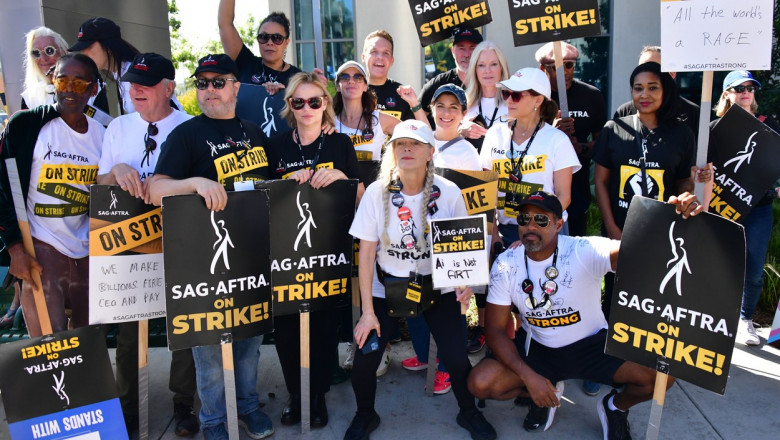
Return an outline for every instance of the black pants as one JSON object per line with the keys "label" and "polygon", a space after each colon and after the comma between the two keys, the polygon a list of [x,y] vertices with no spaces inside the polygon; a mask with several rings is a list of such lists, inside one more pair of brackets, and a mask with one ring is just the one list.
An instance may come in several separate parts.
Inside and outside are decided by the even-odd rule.
{"label": "black pants", "polygon": [[[338,310],[310,312],[310,389],[312,395],[325,393],[329,390],[333,367],[335,363],[334,357],[337,355],[339,314]],[[291,394],[300,394],[300,350],[301,346],[300,335],[300,314],[294,314],[274,317],[274,338],[287,390]]]}
{"label": "black pants", "polygon": [[[461,410],[475,409],[474,396],[467,390],[467,377],[472,368],[464,344],[466,336],[460,313],[460,306],[453,293],[442,294],[439,302],[423,313],[424,318],[437,344],[440,361],[446,365],[451,377],[452,388]],[[381,361],[383,349],[364,355],[360,349],[356,349],[351,377],[353,390],[356,398],[358,412],[365,412],[373,409],[376,395],[376,371]],[[373,297],[374,311],[380,323],[379,347],[384,348],[391,336],[398,327],[398,319],[387,315],[386,299]]]}

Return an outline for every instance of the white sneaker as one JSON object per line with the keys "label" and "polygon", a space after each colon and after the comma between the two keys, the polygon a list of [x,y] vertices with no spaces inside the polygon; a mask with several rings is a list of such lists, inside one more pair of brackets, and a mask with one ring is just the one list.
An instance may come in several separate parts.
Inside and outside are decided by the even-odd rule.
{"label": "white sneaker", "polygon": [[756,332],[752,320],[740,318],[739,326],[738,331],[738,340],[749,346],[756,346],[760,345],[760,339]]}
{"label": "white sneaker", "polygon": [[354,360],[354,357],[356,345],[355,343],[351,343],[348,345],[347,352],[347,357],[343,363],[342,365],[344,369],[352,369]]}
{"label": "white sneaker", "polygon": [[376,373],[376,377],[379,377],[385,374],[387,371],[391,362],[390,349],[389,344],[385,350],[383,354],[382,359],[377,369]]}

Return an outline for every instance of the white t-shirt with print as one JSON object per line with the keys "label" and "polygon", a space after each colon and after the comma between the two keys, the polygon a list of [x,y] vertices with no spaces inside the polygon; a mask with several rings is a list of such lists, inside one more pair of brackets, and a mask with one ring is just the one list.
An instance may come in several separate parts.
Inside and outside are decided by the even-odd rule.
{"label": "white t-shirt with print", "polygon": [[[540,189],[550,193],[555,193],[554,180],[554,172],[571,167],[573,173],[577,172],[581,167],[575,151],[569,139],[564,133],[548,124],[544,123],[535,136],[528,151],[523,160],[522,171],[522,184],[530,184],[535,187],[530,192]],[[512,162],[506,154],[512,141],[516,154],[523,152],[528,144],[528,140],[518,145],[511,140],[512,134],[509,123],[500,123],[495,125],[486,133],[480,155],[483,168],[498,172],[500,179],[507,179],[512,167]],[[498,219],[501,224],[517,224],[516,218],[506,216],[503,209],[498,209]],[[503,206],[504,192],[498,191],[499,206]],[[567,214],[564,210],[563,219],[567,220]]]}
{"label": "white t-shirt with print", "polygon": [[[483,97],[480,101],[482,108],[482,113],[485,125],[492,123],[490,121],[493,116],[493,111],[496,111],[495,118],[491,126],[496,125],[503,121],[506,121],[508,113],[508,109],[506,103],[502,102],[498,107],[497,112],[496,109],[496,98],[487,98]],[[479,105],[472,105],[467,111],[464,120],[473,121],[480,113]]]}
{"label": "white t-shirt with print", "polygon": [[96,183],[98,164],[103,137],[104,127],[92,118],[86,118],[89,127],[86,133],[79,133],[70,128],[62,118],[58,117],[44,125],[39,133],[34,149],[26,207],[32,236],[52,246],[61,253],[72,258],[81,258],[88,255],[89,221],[88,213],[89,199],[89,185]]}
{"label": "white t-shirt with print", "polygon": [[363,136],[362,129],[353,128],[342,124],[338,117],[335,118],[337,132],[348,135],[352,141],[359,161],[365,161],[370,160],[376,162],[381,161],[382,147],[386,137],[379,120],[379,110],[375,110],[372,114],[371,123],[373,134],[372,140],[366,140]]}
{"label": "white t-shirt with print", "polygon": [[434,167],[458,170],[482,171],[482,167],[479,155],[473,145],[464,139],[461,139],[450,145],[442,151],[441,148],[446,145],[449,141],[441,141],[436,138],[435,145],[435,152],[433,157]]}
{"label": "white t-shirt with print", "polygon": [[[391,197],[388,197],[387,208],[383,205],[383,193],[388,189],[378,181],[369,185],[362,198],[349,232],[354,237],[363,240],[378,242],[376,260],[382,269],[393,276],[408,277],[411,271],[416,271],[421,274],[428,275],[432,273],[430,233],[426,241],[424,253],[417,250],[408,250],[402,245],[401,238],[405,234],[401,232],[400,220],[397,215],[398,208],[392,205]],[[429,219],[443,219],[468,215],[459,188],[452,182],[436,175],[433,184],[439,187],[441,194],[436,201],[438,211],[432,216],[425,210],[426,216],[424,221],[421,214],[423,192],[411,196],[403,194],[405,206],[410,208],[413,221],[412,235],[419,237],[419,228],[424,228]],[[384,286],[380,283],[374,270],[372,289],[372,296],[385,298]],[[386,210],[389,214],[388,226],[389,246],[384,246],[381,239],[385,223],[384,218]]]}
{"label": "white t-shirt with print", "polygon": [[558,255],[556,264],[559,274],[555,281],[558,286],[558,292],[550,296],[553,305],[548,309],[540,308],[534,310],[525,303],[529,296],[521,288],[522,282],[528,277],[534,284],[533,296],[538,305],[543,298],[540,282],[546,281],[545,270],[553,264],[554,255],[543,261],[538,262],[528,259],[528,276],[524,259],[524,245],[508,250],[499,256],[492,267],[487,302],[503,306],[515,305],[519,309],[524,329],[531,333],[533,339],[547,347],[556,348],[568,345],[596,333],[608,325],[601,308],[601,284],[603,276],[611,271],[610,252],[617,242],[603,237],[573,237],[558,235]]}
{"label": "white t-shirt with print", "polygon": [[144,160],[145,154],[145,138],[149,124],[136,112],[118,117],[111,122],[105,132],[99,166],[99,175],[109,174],[113,166],[120,163],[125,163],[138,171],[142,181],[148,177],[152,176],[164,142],[171,131],[181,123],[193,117],[182,111],[174,110],[171,114],[156,123],[158,134],[150,137],[157,142],[157,148],[148,154],[148,160]]}

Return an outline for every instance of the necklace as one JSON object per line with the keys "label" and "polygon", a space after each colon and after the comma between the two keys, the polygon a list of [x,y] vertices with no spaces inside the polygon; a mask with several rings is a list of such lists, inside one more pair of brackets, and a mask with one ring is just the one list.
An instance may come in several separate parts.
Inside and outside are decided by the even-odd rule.
{"label": "necklace", "polygon": [[[553,305],[549,298],[556,293],[558,289],[557,283],[553,280],[560,274],[556,266],[557,262],[558,248],[556,245],[552,265],[546,268],[544,273],[547,280],[543,282],[539,278],[539,282],[543,296],[541,302],[537,301],[533,295],[534,285],[530,278],[526,278],[521,284],[521,290],[529,296],[525,302],[527,307],[534,310],[541,308],[548,310]],[[524,252],[524,256],[526,272],[526,276],[530,277],[528,266],[528,260],[527,253]]]}
{"label": "necklace", "polygon": [[[309,169],[314,171],[324,142],[324,136],[321,131],[318,138],[319,143],[311,162]],[[302,168],[305,168],[306,161],[303,153],[299,133],[297,127],[294,132],[294,137],[297,145],[301,159]]]}

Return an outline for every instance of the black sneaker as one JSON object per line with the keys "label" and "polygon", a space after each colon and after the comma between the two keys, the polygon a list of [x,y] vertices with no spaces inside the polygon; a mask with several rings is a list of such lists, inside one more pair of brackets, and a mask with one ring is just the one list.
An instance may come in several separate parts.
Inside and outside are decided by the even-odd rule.
{"label": "black sneaker", "polygon": [[472,335],[467,344],[467,349],[468,353],[473,354],[479,352],[485,346],[485,342],[484,327],[476,326],[472,331]]}
{"label": "black sneaker", "polygon": [[547,408],[539,407],[531,401],[529,404],[529,410],[524,420],[523,425],[524,429],[529,432],[534,432],[539,430],[546,431],[551,425],[554,419],[554,415],[556,411],[557,407]]}
{"label": "black sneaker", "polygon": [[617,394],[617,390],[613,389],[610,393],[604,396],[598,403],[597,410],[602,426],[605,440],[631,440],[629,424],[627,418],[629,411],[623,411],[617,410],[613,411],[609,409],[608,402],[611,397]]}
{"label": "black sneaker", "polygon": [[192,406],[181,403],[174,403],[174,412],[175,430],[174,432],[176,436],[185,437],[193,437],[199,430],[199,424],[196,416],[194,413]]}
{"label": "black sneaker", "polygon": [[459,412],[456,419],[458,425],[469,431],[473,440],[496,440],[497,434],[491,424],[487,421],[482,413],[478,409],[474,408],[472,409]]}
{"label": "black sneaker", "polygon": [[369,413],[364,414],[357,412],[344,436],[344,440],[369,440],[369,435],[380,425],[380,418],[373,408]]}

